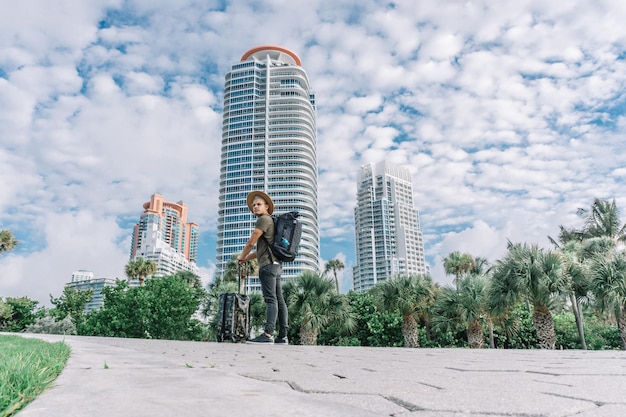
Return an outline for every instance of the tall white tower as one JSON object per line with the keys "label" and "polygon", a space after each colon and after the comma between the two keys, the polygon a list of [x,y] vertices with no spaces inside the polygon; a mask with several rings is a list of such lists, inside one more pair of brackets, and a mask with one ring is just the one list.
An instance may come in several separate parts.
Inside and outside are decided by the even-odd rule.
{"label": "tall white tower", "polygon": [[377,283],[390,279],[398,275],[408,275],[428,272],[424,254],[423,238],[419,221],[419,213],[413,202],[412,182],[409,170],[384,161],[377,164],[367,164],[362,167],[358,177],[357,205],[354,211],[355,219],[356,264],[353,268],[353,288],[357,291],[366,291]]}
{"label": "tall white tower", "polygon": [[252,190],[262,190],[271,197],[275,205],[275,213],[299,211],[303,230],[298,256],[295,261],[283,264],[283,279],[293,278],[306,270],[319,271],[319,239],[317,185],[317,158],[315,100],[306,72],[302,67],[300,59],[294,52],[282,47],[269,45],[254,48],[244,53],[239,63],[234,64],[225,77],[224,107],[222,136],[217,245],[217,268],[223,272],[227,262],[242,250],[254,227],[256,219],[250,212],[246,204],[246,196]]}

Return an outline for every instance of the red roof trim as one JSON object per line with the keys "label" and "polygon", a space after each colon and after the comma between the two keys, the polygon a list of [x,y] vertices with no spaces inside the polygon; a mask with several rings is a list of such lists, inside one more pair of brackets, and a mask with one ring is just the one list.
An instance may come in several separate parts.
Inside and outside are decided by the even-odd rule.
{"label": "red roof trim", "polygon": [[252,55],[258,52],[265,50],[273,50],[282,52],[287,54],[292,57],[298,66],[301,66],[301,61],[299,57],[292,51],[286,48],[280,46],[274,45],[262,45],[264,46],[259,46],[251,49],[244,53],[241,59],[241,62],[245,61]]}

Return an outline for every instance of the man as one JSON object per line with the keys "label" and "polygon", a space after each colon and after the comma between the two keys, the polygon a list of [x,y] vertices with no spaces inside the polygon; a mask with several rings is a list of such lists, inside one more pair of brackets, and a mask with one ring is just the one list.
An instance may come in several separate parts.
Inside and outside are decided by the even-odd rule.
{"label": "man", "polygon": [[[257,217],[255,228],[237,259],[240,264],[256,258],[259,266],[259,277],[266,308],[266,321],[263,333],[254,339],[248,341],[248,343],[279,344],[288,344],[287,334],[288,326],[288,316],[287,307],[282,292],[280,279],[282,271],[282,266],[280,262],[271,252],[269,245],[274,240],[274,224],[271,215],[274,209],[274,205],[270,197],[262,191],[253,191],[247,195],[247,204],[252,213]],[[279,322],[279,330],[278,335],[275,340],[273,336],[275,330],[277,318]],[[256,244],[256,252],[252,251]]]}

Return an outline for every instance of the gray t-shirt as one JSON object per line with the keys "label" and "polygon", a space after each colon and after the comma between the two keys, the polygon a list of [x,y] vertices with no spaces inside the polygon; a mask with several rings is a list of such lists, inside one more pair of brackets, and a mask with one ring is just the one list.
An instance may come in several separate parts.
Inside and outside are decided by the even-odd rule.
{"label": "gray t-shirt", "polygon": [[260,268],[273,262],[273,257],[270,256],[270,250],[267,243],[273,243],[274,237],[274,225],[272,217],[269,215],[263,215],[256,220],[255,228],[262,230],[263,234],[257,241],[257,259],[259,267]]}

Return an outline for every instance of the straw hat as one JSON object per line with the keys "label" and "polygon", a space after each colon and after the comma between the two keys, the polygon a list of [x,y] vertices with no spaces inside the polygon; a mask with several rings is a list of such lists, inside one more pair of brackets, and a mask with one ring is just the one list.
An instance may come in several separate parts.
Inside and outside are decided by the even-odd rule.
{"label": "straw hat", "polygon": [[274,210],[274,204],[272,200],[267,194],[262,191],[256,190],[258,191],[253,191],[248,194],[247,199],[247,205],[251,212],[253,212],[252,207],[252,203],[255,198],[258,197],[262,198],[268,205],[268,214],[272,214]]}

